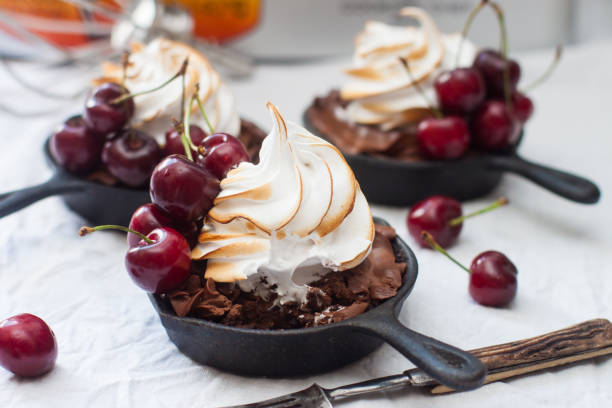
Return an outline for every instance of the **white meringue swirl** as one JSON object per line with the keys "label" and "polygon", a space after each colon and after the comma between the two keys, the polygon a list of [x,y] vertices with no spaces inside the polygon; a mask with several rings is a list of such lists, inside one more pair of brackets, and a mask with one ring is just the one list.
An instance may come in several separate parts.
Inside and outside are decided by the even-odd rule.
{"label": "white meringue swirl", "polygon": [[[403,57],[409,61],[412,75],[424,91],[429,100],[436,101],[433,82],[438,73],[454,68],[457,50],[461,39],[461,34],[442,35],[432,19],[422,8],[406,7],[399,12],[402,17],[411,17],[419,21],[420,27],[408,26],[393,26],[374,21],[367,22],[363,31],[357,35],[353,67],[345,71],[352,79],[341,88],[341,98],[350,101],[343,115],[355,123],[380,125],[384,131],[408,123],[418,121],[430,113],[426,101],[416,88],[399,59]],[[476,53],[475,45],[465,39],[458,66],[470,66]]]}
{"label": "white meringue swirl", "polygon": [[308,288],[304,285],[330,270],[344,270],[354,267],[363,261],[370,251],[374,235],[374,225],[368,204],[350,168],[337,148],[292,122],[285,122],[275,106],[267,103],[275,125],[262,144],[259,165],[244,162],[221,181],[221,191],[208,215],[197,245],[192,252],[192,259],[208,259],[205,276],[219,282],[238,282],[242,289],[249,291],[257,288],[264,276],[268,286],[275,285],[279,301],[304,301]]}
{"label": "white meringue swirl", "polygon": [[[151,89],[166,81],[178,72],[185,58],[189,56],[189,63],[185,77],[185,94],[186,106],[199,82],[199,95],[211,124],[216,132],[225,132],[237,136],[240,130],[240,119],[236,109],[235,99],[228,87],[212,67],[209,62],[200,52],[185,44],[163,38],[158,38],[145,45],[136,42],[131,45],[131,51],[125,84],[130,92],[135,93]],[[154,92],[134,97],[135,111],[130,126],[144,130],[155,138],[161,145],[164,141],[164,134],[172,125],[172,118],[180,119],[182,94],[181,79],[176,79],[161,89]],[[115,64],[105,63],[103,69],[105,78],[120,82],[122,75],[122,67]],[[192,110],[191,123],[199,125],[204,131],[209,132],[208,127],[195,103]]]}

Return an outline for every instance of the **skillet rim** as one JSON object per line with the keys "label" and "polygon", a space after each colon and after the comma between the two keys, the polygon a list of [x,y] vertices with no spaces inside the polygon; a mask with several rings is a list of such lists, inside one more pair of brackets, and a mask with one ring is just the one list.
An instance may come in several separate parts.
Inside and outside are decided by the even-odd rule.
{"label": "skillet rim", "polygon": [[[416,256],[412,250],[400,236],[396,235],[392,243],[396,251],[406,257],[406,268],[402,280],[402,285],[395,296],[387,300],[375,307],[361,314],[339,322],[315,327],[283,329],[255,329],[235,327],[194,317],[180,317],[173,313],[161,309],[170,307],[165,303],[169,301],[156,294],[147,293],[147,295],[155,310],[160,317],[168,318],[181,323],[200,328],[225,331],[229,333],[239,335],[287,337],[303,334],[315,334],[326,331],[333,330],[350,329],[355,321],[363,319],[367,320],[376,313],[380,313],[381,310],[388,309],[389,314],[393,315],[402,305],[414,287],[418,276],[418,265]],[[387,221],[379,217],[373,216],[374,223],[386,226],[391,226]]]}

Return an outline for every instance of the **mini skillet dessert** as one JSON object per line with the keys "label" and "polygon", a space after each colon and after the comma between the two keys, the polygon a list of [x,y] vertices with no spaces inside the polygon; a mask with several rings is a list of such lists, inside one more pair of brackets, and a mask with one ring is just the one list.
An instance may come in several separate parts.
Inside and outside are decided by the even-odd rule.
{"label": "mini skillet dessert", "polygon": [[[441,34],[430,16],[421,9],[409,7],[400,10],[400,16],[416,19],[420,26],[394,26],[372,21],[367,23],[363,31],[356,36],[354,62],[346,72],[351,79],[339,90],[333,90],[325,96],[316,98],[307,111],[307,117],[313,128],[348,154],[364,153],[384,158],[412,161],[428,159],[443,160],[462,158],[471,149],[498,152],[508,150],[516,145],[523,125],[533,113],[533,104],[527,96],[516,89],[521,70],[517,62],[506,57],[507,51],[503,16],[498,5],[492,2],[481,2],[471,14],[462,34]],[[465,36],[474,17],[485,4],[492,6],[498,15],[502,32],[502,48],[500,52],[492,50],[478,50]]]}
{"label": "mini skillet dessert", "polygon": [[[210,169],[215,156],[206,156],[203,161],[195,159],[185,143],[185,155],[171,155],[158,164],[153,173],[150,186],[152,202],[140,208],[132,217],[126,266],[133,280],[146,291],[166,296],[179,317],[188,315],[235,326],[266,329],[307,327],[339,321],[357,315],[395,295],[401,285],[405,264],[397,262],[390,242],[396,235],[392,228],[374,225],[368,204],[350,168],[337,148],[291,122],[286,122],[273,104],[268,104],[275,125],[262,144],[258,164],[243,161],[225,166],[220,182]],[[189,242],[194,225],[201,225],[197,243]],[[100,229],[124,227],[101,226],[81,229],[81,235]],[[232,146],[233,142],[226,140],[219,145]]]}
{"label": "mini skillet dessert", "polygon": [[[94,88],[86,101],[83,114],[68,118],[50,138],[50,152],[57,163],[68,171],[109,184],[117,183],[138,188],[146,185],[154,167],[164,156],[182,151],[182,145],[179,135],[172,126],[171,118],[177,117],[183,120],[187,110],[191,115],[190,138],[197,146],[209,133],[222,132],[240,137],[254,157],[265,134],[250,122],[240,119],[236,109],[236,101],[227,86],[202,54],[187,45],[162,38],[158,38],[147,45],[132,44],[132,52],[118,65],[106,62],[103,67],[103,77],[93,80]],[[208,112],[207,118],[200,112]]]}

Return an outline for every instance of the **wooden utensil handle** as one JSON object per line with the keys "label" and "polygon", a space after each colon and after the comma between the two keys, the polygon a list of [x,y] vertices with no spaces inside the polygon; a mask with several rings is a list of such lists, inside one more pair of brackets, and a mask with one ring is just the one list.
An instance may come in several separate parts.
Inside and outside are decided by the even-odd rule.
{"label": "wooden utensil handle", "polygon": [[[489,383],[495,381],[524,374],[535,371],[612,353],[612,323],[605,319],[594,319],[560,330],[528,339],[473,350],[469,351],[481,360],[487,368],[488,373],[484,383]],[[432,388],[432,393],[438,394],[453,391],[452,389],[442,386]]]}

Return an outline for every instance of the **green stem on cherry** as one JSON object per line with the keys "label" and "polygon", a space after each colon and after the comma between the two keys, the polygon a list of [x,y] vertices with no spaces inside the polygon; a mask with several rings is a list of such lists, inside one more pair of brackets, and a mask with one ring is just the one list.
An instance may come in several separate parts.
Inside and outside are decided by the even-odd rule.
{"label": "green stem on cherry", "polygon": [[398,57],[405,68],[408,75],[412,83],[423,98],[428,106],[428,107],[435,117],[442,118],[443,116],[439,109],[436,108],[432,102],[427,96],[414,76],[410,67],[408,60],[402,57]]}
{"label": "green stem on cherry", "polygon": [[474,212],[454,218],[449,221],[449,226],[454,227],[463,223],[466,219],[488,212],[505,205],[508,204],[508,198],[502,197],[497,200],[491,204],[486,207]]}
{"label": "green stem on cherry", "polygon": [[109,225],[101,225],[94,227],[90,227],[84,226],[80,228],[78,232],[79,236],[84,236],[96,231],[110,229],[115,230],[119,230],[124,232],[131,233],[136,235],[142,239],[148,244],[152,244],[155,242],[149,238],[145,235],[139,232],[123,226],[119,225],[113,225],[107,224]]}
{"label": "green stem on cherry", "polygon": [[191,113],[193,102],[191,98],[186,110],[183,125],[183,132],[180,133],[182,142],[185,150],[186,156],[190,161],[194,161],[193,156],[191,151],[193,143],[192,143],[190,135],[190,129]]}
{"label": "green stem on cherry", "polygon": [[198,105],[200,111],[210,131],[210,135],[215,133],[214,129],[209,120],[205,112],[205,110],[201,101],[199,97],[199,83],[197,83],[195,89],[195,91],[192,97],[193,99],[194,97]]}
{"label": "green stem on cherry", "polygon": [[457,265],[464,270],[469,274],[472,274],[471,270],[467,268],[453,257],[436,242],[434,238],[430,233],[426,231],[422,231],[421,236],[422,240],[432,247],[435,250],[443,254],[444,255]]}
{"label": "green stem on cherry", "polygon": [[556,48],[554,57],[551,63],[546,70],[541,76],[520,91],[525,94],[532,91],[534,89],[549,78],[553,71],[554,71],[560,60],[562,55],[563,49],[562,45],[558,45]]}
{"label": "green stem on cherry", "polygon": [[464,40],[467,36],[469,30],[475,18],[480,11],[489,0],[481,0],[479,4],[471,11],[465,23],[462,31],[460,40],[457,51],[455,63],[455,68],[459,67],[459,62]]}
{"label": "green stem on cherry", "polygon": [[127,94],[120,96],[111,101],[111,104],[120,104],[126,100],[131,99],[137,96],[139,96],[157,91],[161,89],[179,77],[185,75],[186,70],[188,65],[188,56],[183,62],[181,67],[178,72],[171,77],[171,78],[160,85],[154,88],[147,90],[135,93]]}

